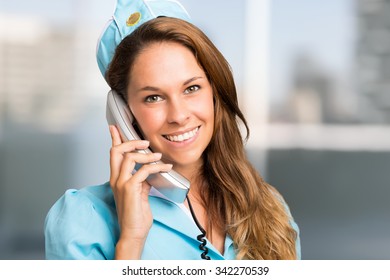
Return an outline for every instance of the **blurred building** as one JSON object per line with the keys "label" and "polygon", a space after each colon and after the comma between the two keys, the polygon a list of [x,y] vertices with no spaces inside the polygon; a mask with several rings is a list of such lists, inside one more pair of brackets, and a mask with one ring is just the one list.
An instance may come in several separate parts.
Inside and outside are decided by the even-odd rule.
{"label": "blurred building", "polygon": [[[86,105],[94,103],[94,90],[101,85],[97,79],[91,80],[91,74],[96,72],[93,53],[91,56],[89,45],[82,44],[81,36],[84,40],[91,36],[89,32],[83,32],[82,28],[62,28],[58,26],[54,26],[37,18],[29,18],[6,16],[0,19],[2,28],[0,35],[0,92],[1,100],[0,115],[3,120],[12,120],[17,123],[30,125],[39,127],[48,132],[65,132],[76,122],[85,109]],[[80,57],[84,58],[81,66]]]}
{"label": "blurred building", "polygon": [[356,89],[361,98],[360,106],[361,118],[361,122],[376,123],[390,123],[390,26],[390,0],[357,0],[358,32],[358,37],[356,53]]}
{"label": "blurred building", "polygon": [[336,101],[332,87],[332,81],[330,77],[328,77],[327,72],[323,69],[309,56],[303,54],[296,57],[293,65],[292,78],[292,92],[289,100],[292,112],[291,119],[299,123],[321,123],[334,121],[336,113],[333,105]]}
{"label": "blurred building", "polygon": [[[389,246],[390,226],[388,214],[390,210],[389,174],[388,169],[390,158],[390,128],[388,124],[390,120],[390,0],[334,0],[317,3],[307,0],[298,0],[289,6],[288,1],[275,0],[272,23],[271,34],[283,34],[273,37],[274,65],[283,71],[275,72],[274,93],[283,92],[283,98],[271,109],[272,119],[267,131],[268,146],[266,179],[283,194],[301,230],[302,253],[303,259],[389,259]],[[280,75],[284,70],[287,75],[288,83],[284,83]]]}
{"label": "blurred building", "polygon": [[[103,152],[99,146],[106,138],[100,137],[95,141],[96,123],[104,124],[96,115],[104,117],[105,84],[99,73],[94,54],[96,34],[86,31],[82,27],[53,25],[37,17],[0,16],[0,177],[0,259],[7,258],[43,258],[43,225],[46,214],[52,204],[67,188],[80,187],[77,181],[80,174],[103,173],[100,166],[93,168],[99,161],[91,162],[91,158],[100,157]],[[79,131],[88,131],[87,136]]]}
{"label": "blurred building", "polygon": [[287,96],[281,106],[277,108],[271,117],[271,121],[278,121],[303,124],[328,124],[355,123],[358,117],[356,107],[358,97],[356,93],[352,92],[351,81],[346,80],[346,75],[341,78],[319,63],[318,58],[303,52],[294,55],[292,62],[290,76],[290,85]]}

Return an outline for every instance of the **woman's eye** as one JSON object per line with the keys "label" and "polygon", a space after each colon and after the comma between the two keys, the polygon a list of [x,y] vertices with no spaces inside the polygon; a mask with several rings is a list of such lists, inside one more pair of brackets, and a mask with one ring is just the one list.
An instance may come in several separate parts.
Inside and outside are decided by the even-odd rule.
{"label": "woman's eye", "polygon": [[153,96],[149,96],[145,98],[145,101],[149,103],[153,103],[161,101],[163,99],[159,96],[157,95],[151,95]]}
{"label": "woman's eye", "polygon": [[196,85],[193,85],[189,87],[183,92],[186,93],[191,93],[196,91],[200,89],[200,86]]}

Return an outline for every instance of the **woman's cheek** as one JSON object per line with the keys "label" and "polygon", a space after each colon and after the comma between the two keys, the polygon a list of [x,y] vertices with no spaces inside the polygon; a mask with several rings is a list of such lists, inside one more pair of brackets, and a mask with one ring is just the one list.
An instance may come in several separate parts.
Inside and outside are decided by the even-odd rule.
{"label": "woman's cheek", "polygon": [[140,125],[143,132],[147,138],[151,138],[155,134],[159,134],[160,136],[159,130],[163,127],[165,119],[165,113],[160,110],[144,110],[144,111],[140,113],[141,118],[139,118],[139,125]]}

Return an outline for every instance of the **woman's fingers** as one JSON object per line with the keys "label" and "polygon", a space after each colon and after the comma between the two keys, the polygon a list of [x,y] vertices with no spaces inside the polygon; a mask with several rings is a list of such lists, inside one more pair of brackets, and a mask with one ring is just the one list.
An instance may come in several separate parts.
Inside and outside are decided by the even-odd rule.
{"label": "woman's fingers", "polygon": [[145,149],[149,147],[149,141],[147,140],[140,140],[122,141],[118,128],[110,124],[109,128],[112,141],[112,146],[113,148],[117,148],[118,152],[123,153],[133,151],[136,149]]}
{"label": "woman's fingers", "polygon": [[132,174],[136,164],[146,164],[150,163],[155,162],[161,159],[162,155],[159,153],[150,153],[146,154],[142,153],[132,152],[133,153],[128,153],[124,154],[122,164],[120,168],[120,172],[118,177],[117,180],[117,185],[122,185],[132,177]]}
{"label": "woman's fingers", "polygon": [[113,147],[121,144],[122,143],[119,131],[118,130],[114,125],[109,125],[109,129],[112,141],[112,145]]}
{"label": "woman's fingers", "polygon": [[115,126],[111,125],[109,126],[112,142],[112,146],[110,150],[110,182],[111,186],[115,185],[117,180],[120,173],[122,162],[125,154],[134,151],[138,149],[146,149],[149,145],[149,141],[142,140],[138,140],[130,141],[123,143],[121,139],[120,134],[118,130]]}
{"label": "woman's fingers", "polygon": [[122,143],[119,132],[115,126],[111,125],[110,124],[109,129],[112,141],[112,147],[110,150],[110,181],[111,187],[116,181],[117,176],[118,177],[119,173],[119,169],[121,165],[121,160],[120,151],[115,147],[118,147]]}
{"label": "woman's fingers", "polygon": [[173,165],[171,164],[160,163],[157,163],[153,164],[147,164],[142,166],[132,177],[133,180],[139,181],[141,182],[146,180],[146,179],[149,175],[161,172],[167,172],[171,171]]}

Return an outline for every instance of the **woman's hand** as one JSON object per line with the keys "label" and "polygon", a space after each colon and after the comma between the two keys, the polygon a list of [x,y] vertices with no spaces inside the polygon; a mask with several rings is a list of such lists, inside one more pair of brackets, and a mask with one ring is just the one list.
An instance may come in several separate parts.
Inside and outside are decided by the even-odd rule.
{"label": "woman's hand", "polygon": [[[116,246],[115,259],[140,259],[145,241],[152,224],[153,219],[148,199],[148,195],[151,187],[145,180],[151,174],[161,172],[167,172],[171,170],[172,164],[147,164],[161,159],[161,154],[157,153],[143,154],[135,151],[139,149],[145,149],[149,146],[149,142],[144,140],[134,140],[123,143],[117,128],[111,125],[110,130],[112,141],[112,146],[110,152],[110,184],[114,194],[120,230],[120,237]],[[144,164],[137,172],[133,173],[136,163]]]}

